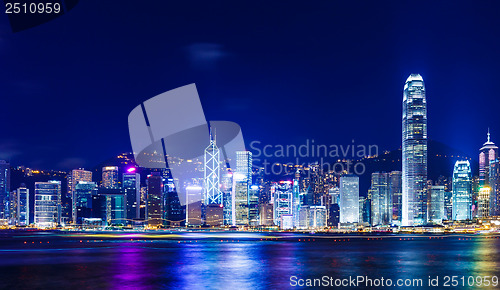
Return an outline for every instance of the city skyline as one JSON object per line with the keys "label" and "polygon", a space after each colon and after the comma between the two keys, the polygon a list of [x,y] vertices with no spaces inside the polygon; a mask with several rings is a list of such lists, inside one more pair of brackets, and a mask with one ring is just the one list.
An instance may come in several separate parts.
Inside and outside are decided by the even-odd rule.
{"label": "city skyline", "polygon": [[[272,30],[261,30],[254,22],[255,8],[229,13],[231,6],[202,3],[211,13],[193,12],[187,4],[156,4],[158,9],[137,11],[128,5],[99,4],[105,9],[121,12],[114,15],[100,14],[86,1],[55,21],[18,33],[10,33],[5,18],[0,19],[2,45],[0,53],[5,59],[1,82],[6,97],[1,100],[5,112],[0,117],[0,129],[3,133],[0,143],[0,158],[33,168],[70,170],[81,167],[91,167],[120,153],[130,151],[127,136],[126,115],[135,105],[160,92],[194,82],[198,84],[208,120],[232,120],[244,127],[246,141],[259,140],[267,144],[298,144],[308,138],[323,144],[349,144],[352,139],[361,144],[377,144],[385,151],[399,148],[400,138],[391,132],[398,132],[400,86],[411,72],[420,72],[430,93],[428,118],[435,124],[429,130],[429,138],[476,157],[478,142],[489,126],[494,137],[500,133],[494,108],[499,106],[494,83],[500,76],[497,69],[499,40],[489,35],[498,35],[500,24],[494,13],[500,4],[491,2],[464,10],[426,3],[410,9],[410,3],[383,4],[367,4],[370,9],[359,9],[348,4],[324,4],[323,9],[309,11],[300,20],[293,18],[303,7],[293,1],[284,6],[274,5],[258,11],[261,21],[272,26]],[[425,10],[428,20],[424,23],[411,22],[401,26],[393,23],[406,23],[405,17],[418,17]],[[296,120],[274,117],[275,108],[295,114]],[[112,38],[98,28],[115,22],[116,35]],[[133,12],[141,22],[127,23],[118,16]],[[343,122],[346,126],[334,126],[328,134],[318,124]],[[367,129],[366,120],[386,129],[379,132]],[[196,22],[179,17],[182,13],[195,13]],[[280,26],[276,14],[282,15],[289,26]],[[165,10],[180,12],[165,18],[160,12]],[[106,49],[101,49],[86,42],[89,37]],[[467,129],[465,133],[450,129],[448,124]],[[24,122],[10,126],[19,116]],[[229,22],[234,23],[230,29],[224,26]],[[197,21],[209,24],[196,26]],[[404,37],[410,31],[413,37]],[[159,25],[146,25],[151,21]]]}
{"label": "city skyline", "polygon": [[145,289],[271,289],[335,287],[348,288],[488,288],[500,286],[500,148],[499,100],[496,85],[500,77],[500,1],[435,1],[413,2],[390,0],[381,2],[297,1],[236,2],[232,1],[165,1],[31,0],[18,2],[6,0],[0,22],[0,203],[0,289],[118,288]]}

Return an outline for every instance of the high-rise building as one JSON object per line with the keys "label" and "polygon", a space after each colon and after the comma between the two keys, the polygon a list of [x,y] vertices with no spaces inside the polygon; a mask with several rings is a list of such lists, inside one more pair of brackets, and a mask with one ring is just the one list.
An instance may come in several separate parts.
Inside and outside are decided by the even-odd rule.
{"label": "high-rise building", "polygon": [[74,194],[76,198],[76,225],[83,225],[83,220],[86,219],[93,218],[93,197],[97,192],[97,183],[93,182],[80,181],[75,187],[75,192]]}
{"label": "high-rise building", "polygon": [[372,173],[371,186],[371,221],[372,225],[383,225],[390,224],[392,217],[392,200],[390,195],[389,186],[389,174],[381,172]]}
{"label": "high-rise building", "polygon": [[292,207],[293,207],[292,203],[293,189],[291,181],[281,181],[278,183],[273,184],[274,190],[274,203],[273,201],[274,209],[273,208],[274,216],[274,223],[279,226],[281,226],[281,215],[292,215]]}
{"label": "high-rise building", "polygon": [[29,199],[30,201],[29,193],[29,189],[23,184],[21,184],[21,188],[20,186],[16,191],[16,223],[14,223],[18,226],[28,226],[30,223],[30,206]]}
{"label": "high-rise building", "polygon": [[352,175],[345,175],[340,178],[340,223],[359,223],[359,177]]}
{"label": "high-rise building", "polygon": [[500,216],[500,163],[499,159],[493,160],[495,161],[490,161],[489,178],[489,183],[491,188],[490,199],[490,216]]}
{"label": "high-rise building", "polygon": [[259,202],[259,193],[260,189],[258,185],[252,185],[250,186],[249,195],[248,207],[249,215],[249,224],[255,226],[259,225],[259,212],[258,214],[259,206],[258,208]]}
{"label": "high-rise building", "polygon": [[298,227],[299,221],[299,216],[300,202],[300,173],[298,169],[295,174],[295,177],[292,182],[292,204],[293,208],[292,209],[293,221],[294,227]]}
{"label": "high-rise building", "polygon": [[223,197],[222,193],[220,189],[220,169],[221,165],[220,158],[220,151],[216,144],[216,139],[211,137],[209,146],[205,149],[204,154],[204,194],[203,201],[205,205],[216,204],[223,204]]}
{"label": "high-rise building", "polygon": [[211,226],[222,226],[223,224],[223,208],[222,204],[217,204],[213,203],[215,204],[209,204],[206,208],[206,225]]}
{"label": "high-rise building", "polygon": [[478,206],[477,217],[482,218],[484,218],[489,217],[490,209],[490,204],[491,188],[488,186],[484,186],[479,189],[478,202]]}
{"label": "high-rise building", "polygon": [[369,192],[367,197],[360,197],[359,200],[359,220],[358,222],[366,225],[370,225],[372,224],[371,219],[372,218],[371,214],[372,208],[371,189],[369,189]]}
{"label": "high-rise building", "polygon": [[67,179],[67,197],[71,199],[72,203],[71,210],[72,208],[72,219],[73,223],[76,223],[76,197],[74,193],[75,191],[76,186],[80,181],[91,182],[92,182],[92,173],[91,171],[87,171],[83,169],[74,169],[68,174]]}
{"label": "high-rise building", "polygon": [[445,191],[444,194],[444,208],[445,212],[444,218],[449,221],[451,221],[453,218],[452,214],[453,210],[453,192],[451,191]]}
{"label": "high-rise building", "polygon": [[153,227],[158,227],[163,225],[163,199],[162,195],[163,191],[163,182],[162,178],[158,172],[153,172],[147,179],[147,201],[146,214],[148,226]]}
{"label": "high-rise building", "polygon": [[203,224],[202,213],[202,193],[203,187],[195,185],[191,185],[186,187],[186,225],[191,226],[199,226]]}
{"label": "high-rise building", "polygon": [[304,229],[319,229],[323,228],[327,226],[327,210],[325,206],[312,206],[306,205],[300,207],[299,214],[299,228]]}
{"label": "high-rise building", "polygon": [[263,203],[261,204],[260,205],[259,211],[260,219],[259,217],[260,223],[260,225],[268,226],[272,226],[274,224],[273,205],[274,204],[267,203]]}
{"label": "high-rise building", "polygon": [[236,169],[233,175],[233,180],[234,202],[233,210],[234,220],[236,225],[249,225],[249,198],[250,186],[252,182],[252,153],[249,151],[236,151]]}
{"label": "high-rise building", "polygon": [[228,168],[224,168],[221,181],[221,190],[223,194],[223,201],[224,221],[224,225],[234,225],[233,214],[233,178],[233,174]]}
{"label": "high-rise building", "polygon": [[61,181],[49,181],[47,182],[35,182],[35,203],[34,222],[37,227],[42,228],[51,228],[55,227],[60,223],[61,209]]}
{"label": "high-rise building", "polygon": [[184,208],[181,204],[179,197],[176,190],[176,186],[173,178],[167,177],[164,181],[165,206],[165,217],[167,225],[172,226],[180,226],[185,225],[185,221],[186,215]]}
{"label": "high-rise building", "polygon": [[490,166],[490,162],[495,161],[498,157],[498,148],[490,139],[490,134],[488,129],[487,137],[487,141],[482,145],[484,146],[480,149],[479,160],[479,187],[490,186],[489,178]]}
{"label": "high-rise building", "polygon": [[339,204],[335,203],[330,205],[328,218],[327,225],[332,227],[337,228],[339,224],[340,220],[340,209]]}
{"label": "high-rise building", "polygon": [[452,220],[470,220],[472,217],[472,182],[471,169],[470,164],[468,160],[462,161],[458,160],[455,164],[453,173],[452,196]]}
{"label": "high-rise building", "polygon": [[119,168],[116,166],[106,166],[102,168],[102,187],[107,188],[119,188]]}
{"label": "high-rise building", "polygon": [[419,74],[411,74],[406,81],[404,88],[403,101],[402,134],[402,186],[403,190],[402,199],[402,225],[406,226],[421,225],[427,223],[427,195],[426,191],[427,175],[427,120],[426,97],[424,82],[422,78]]}
{"label": "high-rise building", "polygon": [[136,167],[132,167],[128,169],[127,168],[127,172],[123,173],[123,179],[122,184],[125,197],[126,201],[126,213],[127,211],[126,217],[129,221],[140,218],[140,174],[136,172]]}
{"label": "high-rise building", "polygon": [[389,193],[392,199],[392,222],[397,225],[401,225],[402,219],[402,171],[393,171],[389,173]]}
{"label": "high-rise building", "polygon": [[0,160],[0,219],[7,219],[9,211],[9,203],[10,183],[10,164],[4,160]]}
{"label": "high-rise building", "polygon": [[119,167],[115,166],[106,166],[102,168],[102,182],[101,186],[100,193],[106,196],[106,219],[108,224],[122,224],[122,225],[126,223],[126,199],[123,191],[120,187],[119,171]]}
{"label": "high-rise building", "polygon": [[428,195],[428,209],[429,211],[428,216],[429,222],[437,224],[441,224],[445,216],[444,211],[445,206],[444,205],[444,200],[445,186],[430,186],[428,190],[429,194]]}

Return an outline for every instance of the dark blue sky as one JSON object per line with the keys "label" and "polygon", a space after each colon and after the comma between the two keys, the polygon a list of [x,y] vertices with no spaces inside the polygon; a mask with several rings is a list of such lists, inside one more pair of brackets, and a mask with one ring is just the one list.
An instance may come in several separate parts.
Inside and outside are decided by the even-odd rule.
{"label": "dark blue sky", "polygon": [[81,2],[67,14],[52,21],[22,32],[12,33],[6,15],[0,16],[0,158],[8,158],[15,165],[63,169],[82,166],[91,167],[117,154],[131,150],[128,134],[127,115],[137,104],[162,92],[190,83],[196,83],[208,120],[226,120],[240,123],[247,143],[254,140],[272,144],[301,144],[308,138],[324,144],[350,144],[353,138],[357,144],[377,144],[384,151],[399,148],[401,140],[401,108],[403,84],[410,73],[420,73],[426,83],[428,105],[429,137],[474,156],[486,138],[486,130],[490,126],[493,140],[500,144],[499,108],[500,52],[500,1],[488,1],[461,3],[457,1],[377,1],[348,3],[344,1],[226,1],[160,1],[86,1]]}

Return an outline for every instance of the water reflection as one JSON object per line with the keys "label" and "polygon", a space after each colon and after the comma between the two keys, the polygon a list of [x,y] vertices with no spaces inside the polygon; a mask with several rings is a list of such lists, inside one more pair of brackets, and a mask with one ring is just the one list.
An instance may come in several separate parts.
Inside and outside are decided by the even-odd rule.
{"label": "water reflection", "polygon": [[169,239],[141,240],[128,240],[112,239],[94,243],[58,237],[42,248],[36,244],[20,247],[15,240],[0,240],[0,288],[134,288],[175,288],[186,289],[211,288],[238,289],[286,288],[290,286],[290,276],[294,275],[300,278],[320,278],[325,275],[335,278],[344,278],[361,275],[373,278],[398,279],[423,278],[425,287],[429,276],[494,276],[500,276],[500,239],[449,236],[442,239],[415,238],[404,240],[394,237],[371,240],[366,238],[336,239],[325,238],[298,242],[299,236],[265,241],[265,236],[246,236],[241,240],[229,238],[224,239],[218,234],[216,238],[175,240]]}

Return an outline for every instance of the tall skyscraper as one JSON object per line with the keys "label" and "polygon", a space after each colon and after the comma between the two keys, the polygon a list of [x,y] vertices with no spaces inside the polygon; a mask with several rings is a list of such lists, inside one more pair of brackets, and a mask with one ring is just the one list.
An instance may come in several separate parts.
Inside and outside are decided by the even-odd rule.
{"label": "tall skyscraper", "polygon": [[490,134],[488,129],[487,137],[487,141],[482,145],[484,146],[480,149],[479,160],[479,186],[481,187],[490,185],[489,180],[490,162],[495,161],[498,157],[498,148],[490,139]]}
{"label": "tall skyscraper", "polygon": [[80,181],[91,182],[92,180],[92,173],[91,171],[87,171],[83,169],[74,169],[68,174],[67,179],[67,197],[71,198],[72,204],[71,208],[72,210],[72,219],[73,223],[76,223],[77,212],[76,211],[76,201],[75,190],[76,186]]}
{"label": "tall skyscraper", "polygon": [[[486,217],[492,215],[497,215],[499,207],[498,206],[499,183],[498,152],[498,148],[490,139],[490,133],[488,129],[487,138],[487,142],[485,142],[480,150],[479,159],[479,184],[478,204],[477,208],[478,210],[477,215],[480,217]],[[484,199],[489,198],[488,205],[485,204],[488,202]]]}
{"label": "tall skyscraper", "polygon": [[259,215],[258,213],[259,209],[258,204],[259,206],[259,193],[260,189],[258,185],[252,185],[250,186],[249,195],[248,205],[249,217],[249,224],[255,226],[259,224]]}
{"label": "tall skyscraper", "polygon": [[163,200],[162,196],[163,190],[163,182],[161,177],[158,172],[153,172],[151,176],[150,174],[147,179],[147,205],[146,210],[147,212],[146,217],[147,215],[148,226],[153,227],[158,227],[163,225]]}
{"label": "tall skyscraper", "polygon": [[429,190],[428,199],[429,221],[436,224],[441,224],[445,216],[444,209],[445,207],[444,202],[444,198],[445,186],[430,186],[428,190]]}
{"label": "tall skyscraper", "polygon": [[402,219],[402,171],[393,171],[389,173],[389,189],[390,195],[392,199],[392,222],[397,225],[401,225]]}
{"label": "tall skyscraper", "polygon": [[205,149],[204,156],[204,196],[203,200],[205,205],[214,204],[223,204],[223,199],[222,201],[223,196],[220,187],[220,169],[221,165],[220,158],[220,151],[216,144],[216,139],[211,137],[209,146]]}
{"label": "tall skyscraper", "polygon": [[120,188],[119,169],[117,166],[106,166],[102,168],[102,182],[101,186],[100,193],[106,196],[106,219],[108,224],[126,224],[126,200],[124,195],[124,191]]}
{"label": "tall skyscraper", "polygon": [[0,160],[0,219],[7,219],[8,217],[9,207],[8,209],[9,203],[10,181],[10,164],[4,160]]}
{"label": "tall skyscraper", "polygon": [[225,167],[222,171],[223,172],[221,180],[221,190],[223,194],[223,203],[224,221],[224,225],[234,225],[233,216],[233,173]]}
{"label": "tall skyscraper", "polygon": [[250,186],[252,182],[252,153],[249,151],[236,151],[236,169],[233,176],[233,188],[234,194],[233,209],[234,221],[236,225],[249,225],[249,200]]}
{"label": "tall skyscraper", "polygon": [[180,226],[185,224],[186,215],[185,212],[185,207],[181,205],[179,197],[176,190],[176,185],[173,178],[168,176],[164,181],[165,206],[165,215],[166,223],[170,226]]}
{"label": "tall skyscraper", "polygon": [[274,203],[273,201],[274,209],[273,208],[274,216],[274,224],[280,226],[281,226],[281,216],[286,215],[292,215],[292,211],[293,207],[292,203],[293,197],[293,187],[291,181],[281,181],[278,183],[273,184],[274,190]]}
{"label": "tall skyscraper", "polygon": [[452,220],[470,220],[472,217],[472,182],[471,169],[470,164],[468,160],[462,161],[458,160],[455,164],[453,174],[452,193]]}
{"label": "tall skyscraper", "polygon": [[93,210],[98,210],[93,208],[93,197],[97,192],[97,184],[94,182],[79,181],[75,188],[76,206],[76,225],[83,225],[84,219],[93,218]]}
{"label": "tall skyscraper", "polygon": [[196,185],[191,185],[186,187],[186,225],[191,226],[199,226],[203,224],[202,213],[202,193],[203,187]]}
{"label": "tall skyscraper", "polygon": [[382,172],[376,172],[372,173],[371,188],[371,221],[372,225],[383,225],[390,224],[392,217],[392,205],[390,193],[389,188],[389,174]]}
{"label": "tall skyscraper", "polygon": [[482,218],[484,218],[489,217],[490,209],[490,204],[491,188],[488,186],[484,186],[479,189],[478,200],[478,206],[477,217]]}
{"label": "tall skyscraper", "polygon": [[34,221],[36,226],[40,228],[51,228],[55,227],[60,223],[61,209],[61,181],[49,181],[47,182],[35,182],[35,204]]}
{"label": "tall skyscraper", "polygon": [[497,158],[496,160],[490,162],[489,177],[489,181],[491,189],[490,198],[490,216],[500,216],[500,162]]}
{"label": "tall skyscraper", "polygon": [[16,191],[16,225],[19,226],[28,226],[30,223],[30,205],[29,201],[30,199],[29,194],[29,190],[23,183]]}
{"label": "tall skyscraper", "polygon": [[116,166],[106,166],[102,168],[102,187],[107,188],[119,188],[119,176],[118,178],[119,172],[119,168]]}
{"label": "tall skyscraper", "polygon": [[418,74],[411,74],[406,81],[404,88],[403,101],[402,132],[402,186],[403,190],[402,199],[402,226],[408,226],[421,225],[427,223],[427,195],[426,191],[427,175],[427,121],[426,98],[425,88],[423,78]]}
{"label": "tall skyscraper", "polygon": [[340,178],[340,223],[359,223],[359,177],[352,175],[345,175]]}
{"label": "tall skyscraper", "polygon": [[126,201],[126,212],[127,212],[126,216],[128,220],[139,219],[140,217],[140,174],[136,172],[136,168],[132,167],[128,169],[127,168],[127,172],[123,173],[123,179],[122,184],[125,197]]}

